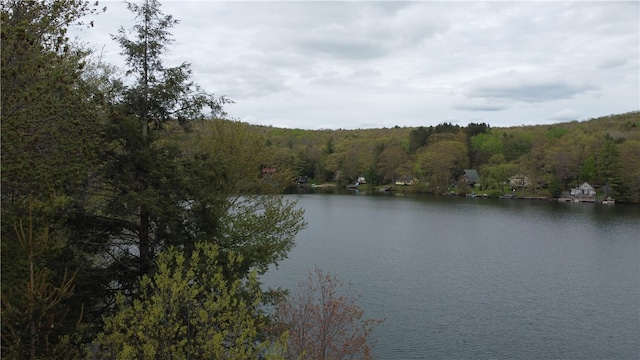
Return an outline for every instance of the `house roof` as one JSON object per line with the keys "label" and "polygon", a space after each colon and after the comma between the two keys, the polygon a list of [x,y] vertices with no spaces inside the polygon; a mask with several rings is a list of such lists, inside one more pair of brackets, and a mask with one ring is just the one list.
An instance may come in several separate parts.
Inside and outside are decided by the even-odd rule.
{"label": "house roof", "polygon": [[586,182],[585,182],[578,188],[583,189],[594,189],[591,185]]}
{"label": "house roof", "polygon": [[396,181],[410,181],[415,179],[413,175],[404,175],[406,176],[402,176],[396,179]]}
{"label": "house roof", "polygon": [[474,182],[478,182],[480,178],[480,177],[477,171],[475,170],[464,170],[464,174],[470,181]]}

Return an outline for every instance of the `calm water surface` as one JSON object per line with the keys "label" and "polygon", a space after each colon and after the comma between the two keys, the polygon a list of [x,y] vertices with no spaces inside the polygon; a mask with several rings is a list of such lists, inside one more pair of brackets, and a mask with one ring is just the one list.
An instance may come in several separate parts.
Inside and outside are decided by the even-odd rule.
{"label": "calm water surface", "polygon": [[267,286],[293,288],[315,266],[335,273],[363,295],[361,304],[368,316],[387,319],[375,332],[378,359],[640,359],[640,206],[582,204],[470,198],[355,194],[347,195],[309,194],[291,195],[305,211],[308,227],[298,235],[296,247],[278,269],[272,269],[262,278]]}

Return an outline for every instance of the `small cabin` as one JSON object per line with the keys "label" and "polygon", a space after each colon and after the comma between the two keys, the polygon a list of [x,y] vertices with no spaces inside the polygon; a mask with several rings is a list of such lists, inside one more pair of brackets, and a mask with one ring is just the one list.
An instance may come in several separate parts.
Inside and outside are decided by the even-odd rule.
{"label": "small cabin", "polygon": [[475,170],[464,170],[463,174],[461,177],[461,181],[465,183],[469,186],[475,186],[477,183],[479,186],[480,177],[477,171]]}
{"label": "small cabin", "polygon": [[411,175],[408,175],[397,178],[395,181],[395,185],[407,186],[412,185],[416,182],[415,177]]}
{"label": "small cabin", "polygon": [[571,188],[571,196],[579,198],[588,197],[594,197],[596,196],[596,192],[594,188],[589,184],[585,181],[583,184],[575,188]]}

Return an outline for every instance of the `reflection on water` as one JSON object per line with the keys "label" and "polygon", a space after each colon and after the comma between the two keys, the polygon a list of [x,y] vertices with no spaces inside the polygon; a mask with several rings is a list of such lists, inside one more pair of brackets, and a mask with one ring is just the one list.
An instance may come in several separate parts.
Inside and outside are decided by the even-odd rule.
{"label": "reflection on water", "polygon": [[263,277],[265,284],[292,288],[316,265],[352,283],[363,296],[362,304],[369,316],[387,319],[376,332],[379,359],[467,358],[480,359],[615,359],[638,358],[640,346],[640,207],[619,205],[611,206],[533,201],[421,196],[364,196],[352,193],[348,195],[328,195],[310,194],[292,195],[305,210],[309,226],[299,234],[296,246],[287,259]]}

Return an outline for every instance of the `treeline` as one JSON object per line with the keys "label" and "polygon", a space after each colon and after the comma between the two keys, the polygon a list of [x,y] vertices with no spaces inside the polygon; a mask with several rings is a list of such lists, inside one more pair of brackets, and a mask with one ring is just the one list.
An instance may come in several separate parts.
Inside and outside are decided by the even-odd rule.
{"label": "treeline", "polygon": [[[497,195],[511,190],[513,178],[528,179],[524,191],[533,194],[557,197],[571,188],[587,182],[596,188],[601,197],[606,194],[622,202],[640,203],[640,111],[587,120],[547,125],[494,128],[484,123],[472,123],[467,126],[444,123],[434,126],[354,130],[316,130],[282,129],[254,125],[252,129],[265,137],[266,144],[276,155],[272,164],[292,169],[297,174],[311,178],[315,182],[335,181],[345,184],[364,176],[368,184],[387,185],[402,177],[411,176],[417,180],[415,187],[420,191],[439,193],[447,191],[465,192],[482,191]],[[481,180],[471,189],[461,178],[465,169],[477,170]]]}
{"label": "treeline", "polygon": [[[94,59],[90,52],[67,38],[69,26],[91,27],[85,16],[103,11],[97,3],[79,0],[36,1],[2,0],[1,5],[1,129],[2,359],[168,359],[179,358],[200,359],[299,358],[304,354],[327,353],[334,349],[348,349],[346,354],[371,354],[368,339],[373,323],[364,319],[357,305],[339,296],[339,285],[331,275],[309,278],[309,294],[319,287],[333,291],[318,304],[315,296],[304,303],[280,291],[264,291],[258,277],[287,256],[297,234],[305,225],[302,210],[280,195],[292,176],[284,170],[265,178],[259,170],[277,156],[264,140],[242,123],[224,120],[224,106],[229,100],[207,93],[192,82],[188,63],[168,68],[162,60],[172,41],[170,30],[178,21],[162,13],[156,0],[128,4],[138,23],[130,30],[121,28],[112,38],[120,44],[127,66],[122,70]],[[317,324],[330,324],[329,314],[349,316],[346,337],[318,343],[331,329]],[[313,310],[306,318],[296,317],[300,309]],[[278,312],[270,313],[266,304],[277,305]]]}

